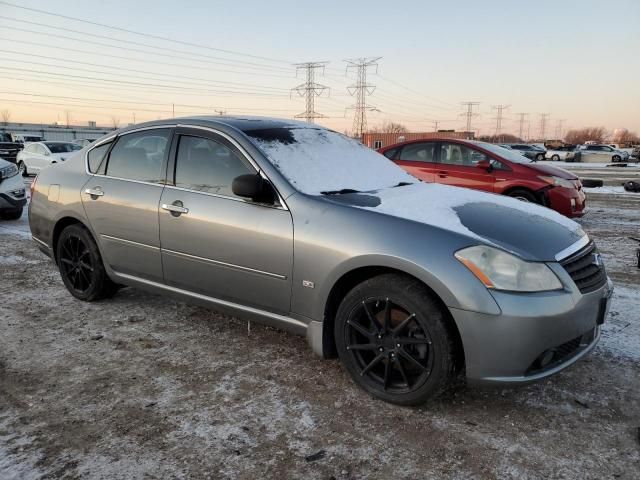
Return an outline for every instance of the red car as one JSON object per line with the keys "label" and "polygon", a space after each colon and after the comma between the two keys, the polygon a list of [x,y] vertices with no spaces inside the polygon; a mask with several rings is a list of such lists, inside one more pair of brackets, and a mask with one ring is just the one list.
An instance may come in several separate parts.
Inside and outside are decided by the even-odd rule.
{"label": "red car", "polygon": [[580,180],[577,176],[563,169],[548,165],[538,164],[516,152],[496,145],[477,141],[450,139],[435,139],[404,142],[379,149],[378,151],[421,180],[469,188],[511,196],[521,200],[541,204],[569,217],[582,217],[585,212],[585,197]]}

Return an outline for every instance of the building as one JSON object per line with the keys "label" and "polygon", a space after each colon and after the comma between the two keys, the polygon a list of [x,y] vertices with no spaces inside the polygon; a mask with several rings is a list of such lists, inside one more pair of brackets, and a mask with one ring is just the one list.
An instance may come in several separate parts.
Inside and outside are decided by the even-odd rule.
{"label": "building", "polygon": [[112,131],[114,128],[104,127],[97,127],[95,122],[88,122],[87,126],[74,125],[68,126],[25,123],[19,123],[10,122],[6,123],[0,123],[0,132],[6,132],[12,134],[17,134],[27,136],[36,136],[48,141],[71,141],[77,139],[84,139],[95,140]]}
{"label": "building", "polygon": [[364,133],[362,137],[362,143],[370,148],[377,149],[397,143],[407,141],[445,138],[464,139],[474,139],[474,132],[458,132],[451,130],[439,130],[435,132],[390,133]]}

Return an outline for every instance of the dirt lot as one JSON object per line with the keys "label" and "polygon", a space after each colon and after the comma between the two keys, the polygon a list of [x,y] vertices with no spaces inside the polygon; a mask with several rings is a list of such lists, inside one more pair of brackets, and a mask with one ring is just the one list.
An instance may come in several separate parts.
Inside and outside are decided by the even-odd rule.
{"label": "dirt lot", "polygon": [[563,373],[542,383],[514,390],[478,390],[461,387],[444,399],[420,408],[399,408],[373,399],[353,385],[337,361],[323,361],[313,356],[303,339],[271,329],[238,320],[127,288],[110,300],[90,305],[73,299],[64,288],[55,267],[30,242],[25,221],[0,224],[0,479],[60,478],[337,478],[640,478],[640,270],[634,269],[633,244],[626,236],[639,233],[640,199],[628,196],[591,195],[591,214],[581,223],[599,243],[617,289],[603,339],[596,352]]}

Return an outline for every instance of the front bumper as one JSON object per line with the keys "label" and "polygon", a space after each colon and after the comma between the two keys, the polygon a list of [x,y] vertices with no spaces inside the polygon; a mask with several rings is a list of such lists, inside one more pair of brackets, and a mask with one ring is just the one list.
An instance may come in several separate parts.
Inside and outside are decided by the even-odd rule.
{"label": "front bumper", "polygon": [[568,188],[560,186],[556,186],[546,191],[548,202],[547,206],[561,214],[571,218],[582,217],[586,212],[586,196],[583,190],[579,190],[572,188]]}
{"label": "front bumper", "polygon": [[5,210],[13,210],[23,208],[27,201],[25,186],[22,176],[16,174],[15,176],[1,180],[0,183],[0,209]]}
{"label": "front bumper", "polygon": [[[502,311],[501,315],[491,315],[451,308],[451,312],[459,329],[464,349],[467,379],[472,383],[497,384],[518,384],[527,383],[551,376],[576,362],[594,348],[600,337],[600,322],[605,319],[610,306],[613,287],[610,279],[598,290],[582,295],[561,266],[549,264],[566,285],[574,285],[561,291],[528,294],[504,292],[491,292]],[[552,361],[544,365],[539,362],[548,351],[554,356]]]}

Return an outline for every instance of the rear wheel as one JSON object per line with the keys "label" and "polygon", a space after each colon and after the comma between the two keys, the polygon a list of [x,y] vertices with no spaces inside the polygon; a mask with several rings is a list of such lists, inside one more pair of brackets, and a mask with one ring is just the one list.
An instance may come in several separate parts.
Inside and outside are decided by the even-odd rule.
{"label": "rear wheel", "polygon": [[336,346],[341,361],[356,383],[372,395],[388,402],[404,405],[417,405],[437,396],[449,385],[455,371],[454,346],[452,337],[447,330],[445,315],[442,308],[425,287],[415,280],[396,274],[385,274],[365,281],[350,291],[343,300],[337,312],[335,331]]}
{"label": "rear wheel", "polygon": [[9,220],[16,220],[20,219],[23,213],[23,208],[19,208],[19,209],[12,210],[8,210],[0,211],[0,219]]}
{"label": "rear wheel", "polygon": [[537,162],[538,161],[543,161],[545,157],[543,153],[538,153],[540,154],[537,154],[535,158]]}
{"label": "rear wheel", "polygon": [[553,157],[551,157],[553,161],[559,161],[560,159],[559,155],[555,154],[553,155],[551,156]]}
{"label": "rear wheel", "polygon": [[529,191],[520,189],[515,189],[506,194],[509,196],[525,202],[535,203],[539,203],[533,193]]}
{"label": "rear wheel", "polygon": [[57,247],[57,260],[62,279],[66,287],[73,296],[83,301],[94,301],[113,296],[119,287],[107,276],[97,245],[88,230],[81,225],[70,225],[63,230],[58,240]]}
{"label": "rear wheel", "polygon": [[619,162],[621,161],[621,157],[619,155],[615,155],[612,157],[612,161],[615,162]]}

